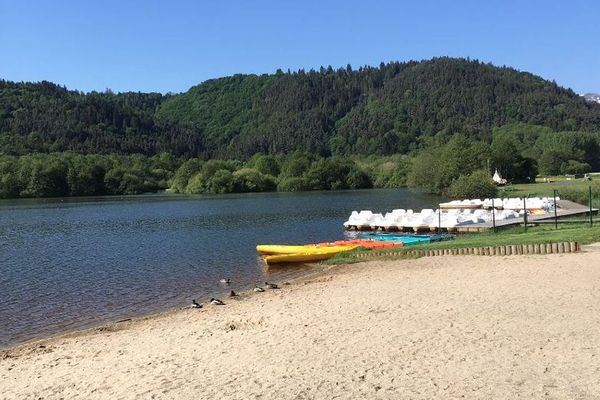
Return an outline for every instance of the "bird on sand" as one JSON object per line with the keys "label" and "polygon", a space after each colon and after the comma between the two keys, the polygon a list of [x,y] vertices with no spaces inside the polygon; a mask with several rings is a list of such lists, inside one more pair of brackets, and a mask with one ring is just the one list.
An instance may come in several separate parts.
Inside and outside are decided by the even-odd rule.
{"label": "bird on sand", "polygon": [[265,282],[266,287],[269,289],[277,289],[279,288],[277,284]]}
{"label": "bird on sand", "polygon": [[235,292],[235,291],[231,290],[229,294],[230,297],[235,297],[239,295]]}
{"label": "bird on sand", "polygon": [[255,291],[253,292],[264,292],[264,289],[261,287],[260,286],[256,286],[253,290]]}
{"label": "bird on sand", "polygon": [[226,304],[224,302],[220,300],[215,298],[211,298],[210,301],[211,304],[216,305],[222,305]]}
{"label": "bird on sand", "polygon": [[202,308],[203,306],[201,304],[197,303],[197,302],[194,298],[192,301],[192,305],[191,303],[190,308]]}

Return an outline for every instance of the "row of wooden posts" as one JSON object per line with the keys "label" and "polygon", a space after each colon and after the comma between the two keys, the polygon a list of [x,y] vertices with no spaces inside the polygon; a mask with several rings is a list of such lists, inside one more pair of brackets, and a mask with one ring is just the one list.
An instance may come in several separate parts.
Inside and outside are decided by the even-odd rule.
{"label": "row of wooden posts", "polygon": [[531,244],[493,246],[481,247],[459,248],[450,249],[414,250],[381,253],[381,252],[372,253],[367,252],[356,254],[357,258],[365,258],[385,256],[395,256],[406,255],[418,257],[425,256],[467,255],[501,256],[508,255],[548,254],[553,254],[568,253],[580,251],[580,246],[578,242],[561,242],[557,243]]}

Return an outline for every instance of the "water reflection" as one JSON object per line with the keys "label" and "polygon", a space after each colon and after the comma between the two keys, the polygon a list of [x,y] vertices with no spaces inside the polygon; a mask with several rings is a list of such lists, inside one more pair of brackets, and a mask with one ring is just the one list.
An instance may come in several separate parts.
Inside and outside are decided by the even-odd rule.
{"label": "water reflection", "polygon": [[[382,211],[398,208],[435,208],[439,198],[397,189],[287,194],[273,193],[215,196],[154,196],[0,201],[0,292],[3,296],[0,311],[0,346],[71,329],[79,329],[105,321],[125,318],[187,304],[192,297],[203,299],[232,289],[240,291],[266,280],[282,282],[314,270],[314,266],[267,268],[254,250],[258,243],[300,243],[330,241],[344,238],[342,224],[352,210],[368,209]],[[231,286],[225,289],[217,283],[225,276],[233,279]]]}

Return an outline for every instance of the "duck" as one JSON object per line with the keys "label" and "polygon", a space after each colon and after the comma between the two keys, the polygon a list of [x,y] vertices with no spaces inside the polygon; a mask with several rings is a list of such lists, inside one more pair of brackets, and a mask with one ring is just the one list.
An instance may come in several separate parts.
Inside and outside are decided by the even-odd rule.
{"label": "duck", "polygon": [[224,278],[220,280],[220,283],[229,284],[231,283],[231,279],[227,278]]}
{"label": "duck", "polygon": [[220,300],[215,298],[211,298],[210,301],[211,304],[216,305],[222,305],[226,304],[224,302]]}
{"label": "duck", "polygon": [[253,290],[255,291],[253,292],[264,292],[264,289],[261,287],[260,286],[256,286]]}
{"label": "duck", "polygon": [[235,292],[235,291],[231,290],[229,294],[230,297],[235,297],[239,295]]}
{"label": "duck", "polygon": [[203,306],[201,304],[197,303],[197,302],[194,298],[192,301],[192,305],[191,303],[190,308],[202,308]]}
{"label": "duck", "polygon": [[265,282],[266,287],[269,289],[277,289],[279,288],[277,284]]}

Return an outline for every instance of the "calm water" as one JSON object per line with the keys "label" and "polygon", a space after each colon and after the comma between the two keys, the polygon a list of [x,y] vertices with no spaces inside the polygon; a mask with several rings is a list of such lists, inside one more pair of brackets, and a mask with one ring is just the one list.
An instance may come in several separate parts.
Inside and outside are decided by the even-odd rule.
{"label": "calm water", "polygon": [[306,271],[291,267],[267,271],[254,250],[258,243],[300,243],[336,240],[344,237],[342,224],[352,210],[367,209],[386,211],[395,208],[432,208],[439,202],[438,198],[398,189],[288,194],[277,193],[192,197],[161,195],[135,197],[0,201],[0,347],[65,331],[84,328],[101,323],[186,305],[194,298],[201,299],[230,290],[217,282],[225,276],[233,280],[232,288],[240,291],[265,280],[280,282]]}

